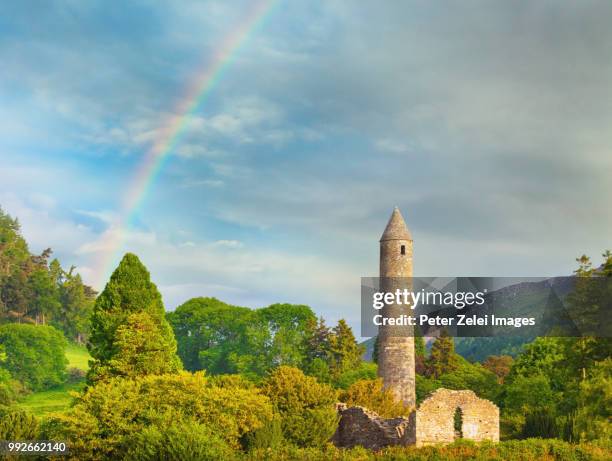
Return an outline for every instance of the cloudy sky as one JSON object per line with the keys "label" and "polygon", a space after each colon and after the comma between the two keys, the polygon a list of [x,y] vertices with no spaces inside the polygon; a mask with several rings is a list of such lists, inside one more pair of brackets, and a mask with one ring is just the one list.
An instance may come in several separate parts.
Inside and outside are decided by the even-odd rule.
{"label": "cloudy sky", "polygon": [[[345,316],[357,327],[360,277],[377,275],[378,241],[394,204],[401,208],[415,239],[415,274],[423,276],[541,276],[569,274],[575,267],[574,258],[583,253],[597,257],[611,245],[612,210],[612,3],[605,1],[362,2],[334,0],[300,2],[277,0],[236,52],[205,101],[196,110],[123,234],[123,246],[110,254],[114,265],[123,251],[135,251],[149,268],[170,310],[194,295],[215,296],[232,303],[255,307],[277,302],[306,303],[331,321]],[[76,265],[90,284],[109,275],[100,262],[110,250],[99,242],[112,228],[136,173],[158,132],[164,129],[195,79],[209,68],[215,55],[246,19],[254,2],[233,1],[115,2],[80,0],[37,2],[18,0],[0,4],[0,207],[18,217],[34,252],[50,246],[65,266]]]}

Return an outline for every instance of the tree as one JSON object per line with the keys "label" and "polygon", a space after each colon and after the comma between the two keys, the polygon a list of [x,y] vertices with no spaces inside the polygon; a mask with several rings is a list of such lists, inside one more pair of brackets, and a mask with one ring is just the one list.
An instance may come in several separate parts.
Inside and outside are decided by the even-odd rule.
{"label": "tree", "polygon": [[63,272],[59,280],[59,287],[61,306],[60,310],[55,321],[56,324],[61,327],[67,337],[79,343],[83,343],[90,327],[90,318],[92,313],[95,300],[95,293],[90,288],[83,284],[80,274],[74,274],[74,266],[67,272]]}
{"label": "tree", "polygon": [[[211,374],[242,373],[253,379],[260,379],[272,369],[281,365],[289,365],[303,368],[310,373],[316,370],[309,367],[314,363],[308,359],[313,356],[313,330],[317,320],[310,307],[301,305],[277,304],[255,310],[230,305],[213,298],[194,298],[181,305],[173,312],[168,314],[168,319],[172,326],[177,337],[179,354],[187,368],[192,370],[205,369]],[[327,367],[326,363],[316,359],[317,371],[326,374],[319,365]],[[321,348],[316,354],[327,357],[327,351]]]}
{"label": "tree", "polygon": [[50,324],[62,330],[68,338],[82,342],[87,332],[88,320],[96,293],[82,282],[79,275],[73,273],[74,267],[67,273],[63,271],[57,258],[49,262],[52,251],[48,248],[39,255],[31,254],[25,241],[21,235],[19,223],[0,209],[0,323],[7,322],[42,324]]}
{"label": "tree", "polygon": [[556,409],[556,403],[559,399],[559,394],[553,390],[549,378],[542,374],[536,374],[528,377],[524,376],[518,376],[510,383],[504,386],[503,406],[506,413],[518,413],[522,414],[533,413],[540,410]]}
{"label": "tree", "polygon": [[376,379],[377,375],[377,370],[378,368],[376,364],[369,362],[362,361],[356,368],[345,370],[343,373],[333,380],[333,384],[338,388],[342,389],[346,389],[356,382],[361,380]]}
{"label": "tree", "polygon": [[319,359],[326,362],[329,360],[330,344],[330,329],[325,325],[325,321],[323,317],[321,317],[317,320],[312,320],[307,323],[306,346],[306,360],[309,362]]}
{"label": "tree", "polygon": [[285,439],[300,446],[320,446],[329,440],[337,428],[338,419],[333,405],[336,400],[336,393],[330,386],[318,383],[315,378],[306,375],[300,370],[293,367],[281,366],[273,371],[263,383],[262,392],[269,397],[276,411],[280,414],[282,430]]}
{"label": "tree", "polygon": [[108,363],[110,375],[117,376],[142,376],[150,374],[157,375],[178,372],[181,368],[180,360],[176,354],[176,345],[170,327],[167,323],[159,324],[153,321],[149,314],[145,312],[138,312],[129,316],[125,324],[119,326],[116,332],[116,345],[118,352]]}
{"label": "tree", "polygon": [[[176,343],[172,331],[165,318],[165,312],[160,293],[150,279],[150,274],[135,254],[127,253],[123,258],[111,277],[105,288],[96,301],[91,321],[91,334],[88,348],[93,359],[87,380],[92,383],[100,379],[108,378],[112,368],[111,361],[120,362],[124,359],[117,355],[123,351],[131,350],[125,329],[129,324],[128,320],[132,314],[143,313],[148,314],[150,321],[157,326],[160,342],[165,349],[163,353],[173,362],[171,368],[175,369],[175,359],[170,359],[176,352]],[[122,325],[122,342],[118,341],[117,332]],[[132,356],[125,360],[132,363],[139,360]],[[137,320],[132,318],[133,323]]]}
{"label": "tree", "polygon": [[247,308],[229,305],[215,298],[200,297],[191,299],[166,315],[177,339],[178,353],[186,369],[193,371],[204,369],[210,374],[236,373],[237,369],[230,360],[230,355],[239,353],[245,329],[253,312]]}
{"label": "tree", "polygon": [[607,249],[602,255],[604,261],[599,268],[594,269],[589,257],[584,255],[576,259],[580,266],[575,271],[576,277],[574,289],[567,297],[568,304],[567,315],[572,319],[580,333],[580,337],[572,341],[571,347],[567,349],[568,355],[575,366],[579,367],[582,380],[586,379],[590,367],[609,356],[612,349],[612,328],[606,314],[612,310],[612,253]]}
{"label": "tree", "polygon": [[459,365],[459,360],[458,356],[454,351],[454,342],[452,337],[450,337],[447,331],[443,330],[438,338],[437,337],[432,346],[429,359],[427,361],[427,372],[428,376],[438,377],[443,374],[451,372],[457,369]]}
{"label": "tree", "polygon": [[229,356],[230,361],[240,373],[244,373],[252,377],[261,377],[276,367],[283,366],[303,367],[306,355],[306,341],[308,334],[308,327],[316,318],[310,307],[303,305],[281,304],[275,304],[264,308],[255,310],[247,320],[239,350]]}
{"label": "tree", "polygon": [[509,374],[513,361],[512,357],[507,355],[503,355],[499,356],[492,355],[487,358],[483,364],[483,367],[492,372],[496,375],[500,384],[503,384],[505,377]]}
{"label": "tree", "polygon": [[365,348],[357,343],[351,329],[344,319],[340,319],[336,327],[334,327],[329,337],[329,346],[330,368],[333,376],[338,377],[347,370],[358,368],[361,363]]}
{"label": "tree", "polygon": [[500,389],[496,376],[491,372],[478,363],[471,363],[457,355],[457,365],[453,370],[442,374],[437,377],[437,381],[441,383],[442,387],[455,390],[468,389],[473,390],[479,397],[494,401],[497,400]]}
{"label": "tree", "polygon": [[522,376],[527,377],[541,374],[551,378],[551,383],[555,389],[561,390],[567,377],[567,368],[561,365],[565,359],[564,344],[564,338],[540,337],[532,342],[524,346],[523,351],[513,362],[510,372],[507,377],[507,381],[511,382],[518,376]]}
{"label": "tree", "polygon": [[28,291],[31,295],[28,304],[27,314],[35,319],[35,324],[45,324],[47,319],[56,315],[60,309],[61,305],[58,294],[58,287],[52,278],[45,258],[37,264],[30,274],[28,280]]}
{"label": "tree", "polygon": [[612,436],[612,429],[609,418],[612,413],[612,357],[597,363],[592,368],[591,375],[580,383],[578,398],[578,409],[576,413],[576,433],[581,441],[596,440],[609,441]]}
{"label": "tree", "polygon": [[13,379],[20,381],[31,390],[37,391],[63,383],[65,379],[67,362],[65,355],[66,341],[61,332],[50,326],[21,324],[6,324],[0,326],[0,344],[4,352],[2,367],[10,373]]}

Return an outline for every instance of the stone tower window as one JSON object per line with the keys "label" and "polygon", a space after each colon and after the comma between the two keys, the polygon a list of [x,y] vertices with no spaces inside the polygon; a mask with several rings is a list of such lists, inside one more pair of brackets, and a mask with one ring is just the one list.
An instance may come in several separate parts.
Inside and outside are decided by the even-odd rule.
{"label": "stone tower window", "polygon": [[405,245],[401,245],[401,255],[405,255],[406,254]]}

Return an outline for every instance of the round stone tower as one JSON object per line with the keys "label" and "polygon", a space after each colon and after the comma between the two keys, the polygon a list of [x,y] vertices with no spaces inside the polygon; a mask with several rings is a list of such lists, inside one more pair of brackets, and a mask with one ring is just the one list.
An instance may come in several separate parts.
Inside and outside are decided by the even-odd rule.
{"label": "round stone tower", "polygon": [[[390,390],[395,396],[396,400],[403,402],[408,408],[416,408],[415,381],[414,327],[408,326],[395,326],[381,325],[379,329],[378,342],[378,374],[383,380],[384,388]],[[398,208],[396,206],[380,240],[380,290],[384,292],[394,292],[398,289],[402,290],[406,289],[412,290],[413,260],[413,241],[410,233]],[[413,315],[409,305],[401,304],[387,304],[382,310],[383,318],[398,318],[402,315]]]}

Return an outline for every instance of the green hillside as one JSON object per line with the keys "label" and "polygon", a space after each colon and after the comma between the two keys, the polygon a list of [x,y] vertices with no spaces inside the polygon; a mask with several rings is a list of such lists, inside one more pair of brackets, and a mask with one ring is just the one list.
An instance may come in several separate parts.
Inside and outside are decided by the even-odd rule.
{"label": "green hillside", "polygon": [[88,362],[91,358],[88,352],[86,347],[70,343],[66,349],[66,356],[69,362],[68,368],[77,368],[87,372],[88,366]]}
{"label": "green hillside", "polygon": [[67,383],[49,390],[34,393],[29,395],[18,403],[20,407],[38,416],[53,412],[60,412],[68,409],[72,400],[71,391],[79,391],[84,387],[85,383],[83,380],[75,383]]}
{"label": "green hillside", "polygon": [[[81,390],[85,384],[84,379],[76,382],[69,382],[48,390],[33,393],[27,396],[17,404],[22,408],[38,416],[53,412],[60,412],[68,409],[72,401],[72,397],[69,392]],[[85,347],[70,343],[66,349],[66,356],[69,362],[68,369],[72,368],[76,368],[87,372],[90,355]]]}

